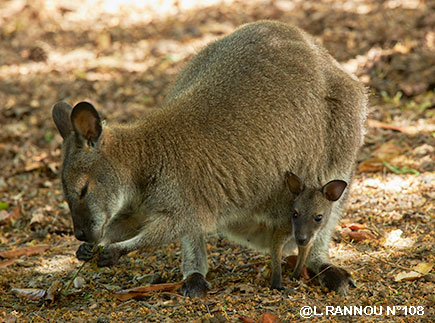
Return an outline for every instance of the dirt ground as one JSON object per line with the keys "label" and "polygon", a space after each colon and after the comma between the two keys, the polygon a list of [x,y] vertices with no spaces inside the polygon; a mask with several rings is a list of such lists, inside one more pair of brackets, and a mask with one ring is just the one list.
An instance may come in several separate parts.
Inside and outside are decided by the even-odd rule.
{"label": "dirt ground", "polygon": [[[435,321],[435,281],[432,266],[435,262],[434,166],[435,128],[435,4],[434,0],[272,1],[239,1],[233,0],[189,1],[27,0],[2,0],[0,7],[0,322],[145,322],[304,321],[299,309],[309,306],[326,315],[313,315],[312,321],[363,321],[424,322]],[[123,257],[117,267],[100,269],[87,263],[69,290],[62,294],[82,263],[74,257],[80,243],[74,238],[67,205],[63,200],[59,175],[61,139],[51,119],[51,109],[54,103],[63,100],[73,104],[84,99],[94,103],[108,120],[127,121],[140,117],[144,110],[159,107],[171,82],[182,67],[202,46],[231,32],[239,25],[262,19],[274,19],[300,26],[315,36],[350,71],[356,74],[370,90],[370,110],[366,140],[359,156],[356,175],[343,219],[332,242],[330,251],[333,262],[351,271],[357,286],[345,296],[323,290],[314,277],[298,281],[290,280],[292,266],[284,260],[284,291],[269,290],[270,261],[268,256],[215,237],[210,238],[208,248],[210,271],[207,278],[213,288],[205,300],[184,298],[179,290],[155,291],[139,299],[120,300],[115,292],[152,283],[176,283],[181,281],[179,244],[175,243],[151,252],[137,251]],[[363,315],[340,315],[338,306],[356,306],[366,309]],[[399,274],[408,273],[416,266],[418,272],[404,280]],[[375,306],[384,310],[381,316],[370,312]],[[396,313],[386,313],[387,307],[395,307]],[[326,306],[332,311],[325,314]]]}

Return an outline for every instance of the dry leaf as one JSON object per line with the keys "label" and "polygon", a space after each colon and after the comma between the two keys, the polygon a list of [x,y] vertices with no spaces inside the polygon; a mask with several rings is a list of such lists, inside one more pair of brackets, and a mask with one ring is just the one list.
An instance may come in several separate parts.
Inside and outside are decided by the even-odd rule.
{"label": "dry leaf", "polygon": [[0,262],[0,268],[4,268],[12,264],[16,261],[16,258],[11,258],[13,259],[9,259],[2,262]]}
{"label": "dry leaf", "polygon": [[271,313],[267,312],[262,315],[258,322],[261,323],[278,323],[282,322],[277,316]]}
{"label": "dry leaf", "polygon": [[380,159],[376,157],[373,158],[369,158],[361,162],[358,167],[358,173],[367,172],[376,172],[382,170],[384,166],[381,159]]}
{"label": "dry leaf", "polygon": [[14,207],[11,212],[7,213],[6,211],[2,211],[0,214],[0,225],[11,223],[13,224],[20,216],[20,208],[18,205]]}
{"label": "dry leaf", "polygon": [[59,281],[54,281],[48,289],[46,295],[45,300],[51,301],[50,302],[51,304],[54,303],[54,302],[56,298],[59,294],[60,290],[62,287],[62,283]]}
{"label": "dry leaf", "polygon": [[246,323],[254,323],[256,322],[252,319],[248,317],[242,316],[240,316],[239,319],[239,321]]}
{"label": "dry leaf", "polygon": [[387,129],[390,130],[402,132],[406,134],[413,134],[414,132],[412,128],[401,126],[397,126],[389,124],[375,120],[371,119],[368,119],[367,121],[369,126],[375,128]]}
{"label": "dry leaf", "polygon": [[35,246],[30,246],[18,249],[0,252],[0,257],[3,258],[9,259],[16,258],[20,257],[24,255],[28,256],[43,253],[45,250],[49,249],[49,245],[37,245]]}
{"label": "dry leaf", "polygon": [[413,270],[414,271],[406,272],[401,272],[394,277],[395,281],[398,282],[404,280],[410,281],[418,279],[429,273],[432,269],[434,265],[433,263],[421,263],[412,268]]}
{"label": "dry leaf", "polygon": [[23,289],[17,288],[13,288],[10,290],[18,296],[32,301],[40,300],[46,295],[46,291],[45,290],[29,288],[30,289],[25,288]]}
{"label": "dry leaf", "polygon": [[13,314],[10,314],[6,316],[5,319],[4,323],[15,323],[18,319],[18,317],[17,316]]}
{"label": "dry leaf", "polygon": [[124,290],[119,291],[114,293],[114,296],[120,300],[129,300],[134,298],[138,298],[152,294],[154,292],[169,292],[174,291],[180,288],[183,284],[183,282],[179,282],[177,283],[170,283],[158,284],[146,286],[142,286],[135,288]]}
{"label": "dry leaf", "polygon": [[[297,256],[293,255],[286,257],[284,260],[290,265],[294,268],[296,267],[297,260]],[[305,265],[302,268],[301,274],[301,278],[302,278],[305,280],[309,280],[310,278],[308,271]]]}
{"label": "dry leaf", "polygon": [[33,212],[32,217],[30,222],[30,226],[31,225],[35,223],[42,223],[45,217],[45,216],[41,208],[40,208]]}
{"label": "dry leaf", "polygon": [[252,286],[245,284],[241,284],[239,285],[238,286],[238,287],[240,291],[241,292],[246,293],[250,293],[254,292],[254,288]]}
{"label": "dry leaf", "polygon": [[349,237],[349,240],[357,242],[363,241],[369,239],[376,239],[376,236],[373,234],[367,231],[345,231],[341,233],[343,239],[344,238]]}
{"label": "dry leaf", "polygon": [[353,223],[349,224],[342,224],[341,228],[348,228],[352,231],[358,231],[366,228],[366,225],[364,224],[356,223]]}

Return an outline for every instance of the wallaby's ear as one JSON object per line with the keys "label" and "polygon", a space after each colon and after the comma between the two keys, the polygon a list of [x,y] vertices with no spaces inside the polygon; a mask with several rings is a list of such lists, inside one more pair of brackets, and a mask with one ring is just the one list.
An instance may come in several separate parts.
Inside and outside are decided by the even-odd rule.
{"label": "wallaby's ear", "polygon": [[322,187],[322,192],[326,198],[330,201],[337,201],[341,196],[345,189],[347,185],[348,184],[344,181],[340,180],[334,180],[329,182]]}
{"label": "wallaby's ear", "polygon": [[91,103],[85,102],[79,102],[73,109],[71,115],[71,121],[74,131],[82,138],[92,145],[96,143],[101,134],[102,130],[101,119],[97,111]]}
{"label": "wallaby's ear", "polygon": [[52,110],[52,117],[60,134],[64,140],[71,132],[72,130],[71,120],[70,122],[70,116],[72,108],[70,105],[64,102],[59,102],[54,105],[54,106]]}
{"label": "wallaby's ear", "polygon": [[303,190],[303,186],[301,181],[299,177],[296,175],[290,172],[288,172],[287,175],[287,183],[289,188],[291,192],[297,195]]}

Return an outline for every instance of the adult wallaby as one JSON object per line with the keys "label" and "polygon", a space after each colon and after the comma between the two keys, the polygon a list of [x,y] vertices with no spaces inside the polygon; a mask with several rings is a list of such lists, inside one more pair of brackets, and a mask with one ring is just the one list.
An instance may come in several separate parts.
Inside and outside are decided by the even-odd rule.
{"label": "adult wallaby", "polygon": [[[332,180],[350,182],[356,154],[363,140],[367,101],[364,87],[344,70],[318,43],[298,28],[277,22],[263,21],[243,26],[233,33],[207,46],[192,59],[173,86],[162,109],[147,113],[142,120],[127,125],[102,123],[99,113],[90,103],[81,102],[73,108],[65,103],[57,103],[53,109],[53,119],[64,140],[62,178],[64,193],[72,214],[75,237],[86,242],[77,250],[77,258],[85,260],[92,258],[92,244],[104,246],[99,256],[98,266],[109,266],[117,263],[120,256],[139,248],[151,249],[181,238],[183,253],[182,269],[185,295],[205,297],[208,288],[205,276],[208,271],[205,238],[207,233],[217,231],[236,241],[272,252],[272,287],[281,287],[281,250],[296,246],[292,233],[292,217],[288,207],[293,204],[310,217],[311,197],[317,198],[313,192]],[[331,289],[340,290],[346,288],[350,281],[346,271],[330,265],[328,251],[331,233],[339,217],[341,201],[337,201],[331,206],[321,230],[310,243],[311,248],[306,260],[307,266],[316,273],[328,268],[319,275],[321,282]],[[286,177],[288,171],[295,172],[308,189],[289,192]]]}

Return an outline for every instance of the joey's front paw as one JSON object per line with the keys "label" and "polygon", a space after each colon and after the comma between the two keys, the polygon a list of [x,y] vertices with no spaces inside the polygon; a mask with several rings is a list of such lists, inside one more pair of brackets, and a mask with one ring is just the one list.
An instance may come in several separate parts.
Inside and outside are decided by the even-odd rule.
{"label": "joey's front paw", "polygon": [[109,267],[117,264],[121,255],[121,253],[118,248],[111,247],[110,245],[105,247],[104,247],[99,255],[98,261],[97,263],[98,267]]}
{"label": "joey's front paw", "polygon": [[208,290],[210,289],[210,285],[209,284],[205,279],[203,275],[199,273],[193,273],[186,278],[182,287],[183,294],[184,296],[188,296],[192,298],[198,297],[199,298],[204,298],[207,294]]}
{"label": "joey's front paw", "polygon": [[356,287],[356,285],[351,276],[345,269],[329,264],[324,264],[320,269],[319,280],[322,286],[326,287],[330,290],[346,295],[349,286]]}
{"label": "joey's front paw", "polygon": [[93,252],[93,245],[88,243],[83,243],[78,249],[76,252],[76,255],[77,259],[85,261],[88,261],[92,259],[94,253]]}

